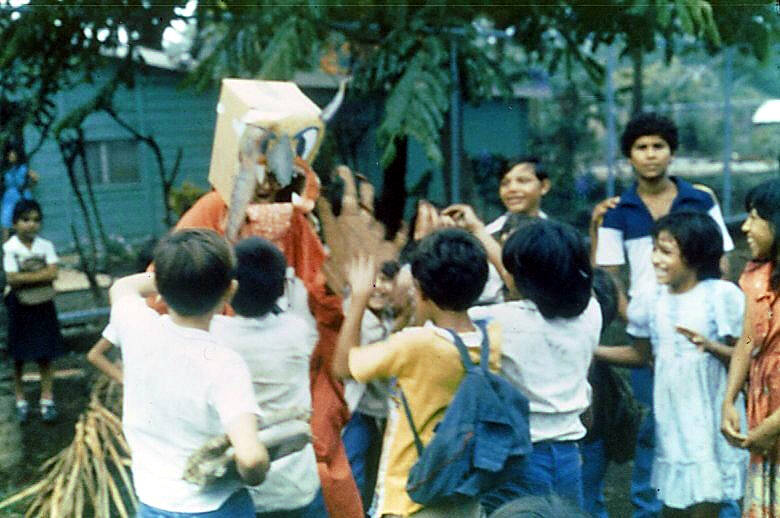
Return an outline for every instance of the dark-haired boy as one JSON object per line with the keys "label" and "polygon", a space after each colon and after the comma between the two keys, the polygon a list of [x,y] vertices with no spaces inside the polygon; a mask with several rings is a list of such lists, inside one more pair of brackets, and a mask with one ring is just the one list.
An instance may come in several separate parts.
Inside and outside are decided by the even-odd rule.
{"label": "dark-haired boy", "polygon": [[[313,319],[302,317],[296,309],[286,307],[297,298],[305,301],[305,290],[301,284],[302,295],[298,297],[289,289],[285,292],[287,262],[281,251],[269,241],[258,237],[250,237],[238,243],[235,248],[237,260],[236,277],[238,288],[230,303],[236,313],[235,317],[216,315],[211,324],[211,334],[238,353],[248,364],[262,421],[266,415],[292,408],[311,409],[311,395],[308,381],[310,356],[317,340],[317,331]],[[250,490],[258,517],[283,515],[287,518],[302,516],[303,510],[314,498],[320,486],[313,446],[309,444],[301,450],[273,461],[263,484]]]}
{"label": "dark-haired boy", "polygon": [[[724,251],[729,252],[734,246],[712,193],[695,187],[682,179],[669,176],[668,167],[678,147],[678,132],[674,122],[664,116],[654,113],[644,113],[634,117],[627,125],[621,137],[621,150],[631,163],[636,181],[622,194],[617,202],[604,201],[594,209],[592,220],[593,230],[597,230],[597,243],[595,247],[595,263],[616,275],[625,264],[629,265],[628,309],[620,311],[628,321],[627,333],[632,333],[631,302],[637,294],[657,289],[656,279],[651,261],[652,243],[651,232],[654,221],[671,212],[687,210],[707,213],[716,221],[723,235]],[[649,483],[654,444],[654,424],[651,412],[643,422],[637,439],[631,493],[631,500],[635,507],[635,517],[655,516],[660,513],[661,505]],[[632,369],[632,387],[637,398],[652,409],[652,370],[647,367]]]}
{"label": "dark-haired boy", "polygon": [[[483,290],[488,268],[485,250],[477,240],[462,230],[448,229],[435,232],[421,240],[412,258],[411,270],[416,290],[417,321],[426,323],[421,327],[412,327],[391,335],[387,340],[358,348],[361,336],[361,320],[372,290],[375,274],[373,260],[364,258],[358,261],[349,272],[352,301],[339,334],[333,365],[334,374],[342,378],[351,377],[361,382],[394,377],[406,397],[423,443],[430,441],[464,374],[458,351],[446,329],[451,329],[459,334],[469,349],[473,361],[478,362],[482,336],[466,312]],[[417,459],[412,432],[407,418],[394,407],[389,418],[375,497],[375,517],[480,517],[480,509],[478,499],[467,499],[440,506],[424,508],[410,499],[405,489],[409,471]],[[491,369],[497,369],[500,362],[500,330],[494,323],[488,326]]]}
{"label": "dark-haired boy", "polygon": [[[546,219],[547,215],[541,209],[541,201],[543,196],[549,192],[551,185],[547,169],[539,158],[534,156],[527,156],[510,160],[500,175],[499,196],[507,212],[485,225],[485,230],[498,240],[508,221],[512,215],[520,215],[532,218],[539,218]],[[504,284],[491,264],[488,280],[482,295],[479,300],[479,304],[487,304],[502,301]]]}
{"label": "dark-haired boy", "polygon": [[[156,272],[132,275],[118,280],[109,291],[112,305],[111,321],[118,343],[122,344],[124,385],[123,429],[133,455],[132,471],[135,489],[139,499],[138,517],[176,517],[208,512],[213,518],[254,517],[254,506],[243,484],[256,485],[261,482],[268,467],[268,452],[257,440],[257,408],[247,365],[239,355],[217,342],[209,333],[210,322],[236,287],[232,279],[233,256],[227,242],[214,232],[206,230],[188,230],[170,234],[161,240],[154,253]],[[188,457],[210,439],[226,433],[234,449],[236,464],[241,479],[224,480],[205,489],[182,479]],[[161,315],[146,305],[145,296],[160,294],[169,309],[169,315]]]}

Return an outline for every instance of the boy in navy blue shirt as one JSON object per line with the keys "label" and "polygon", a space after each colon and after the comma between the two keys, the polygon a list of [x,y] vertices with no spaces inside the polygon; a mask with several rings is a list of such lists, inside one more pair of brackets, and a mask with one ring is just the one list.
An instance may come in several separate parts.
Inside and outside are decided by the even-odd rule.
{"label": "boy in navy blue shirt", "polygon": [[[627,332],[632,333],[632,301],[637,294],[656,289],[657,285],[651,260],[652,245],[651,230],[655,220],[672,212],[691,210],[709,214],[718,225],[723,236],[724,252],[732,250],[734,246],[713,193],[668,174],[668,167],[678,147],[678,134],[676,125],[668,118],[655,113],[644,113],[634,117],[627,125],[621,137],[621,149],[634,170],[635,181],[618,199],[611,199],[601,203],[594,209],[592,220],[597,240],[594,244],[595,264],[613,273],[616,278],[626,264],[629,268],[628,307],[621,307],[621,314],[628,321]],[[660,515],[661,503],[655,497],[655,491],[650,486],[654,439],[654,420],[651,412],[644,420],[637,439],[631,489],[631,500],[635,507],[635,518]],[[647,367],[632,369],[632,387],[637,398],[652,409],[652,370]]]}

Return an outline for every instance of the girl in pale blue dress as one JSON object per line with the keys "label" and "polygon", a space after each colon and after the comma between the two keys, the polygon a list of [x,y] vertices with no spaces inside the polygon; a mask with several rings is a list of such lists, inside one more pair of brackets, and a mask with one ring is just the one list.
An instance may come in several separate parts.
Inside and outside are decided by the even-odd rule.
{"label": "girl in pale blue dress", "polygon": [[10,230],[13,226],[12,217],[15,205],[22,199],[31,200],[32,194],[29,187],[37,181],[37,174],[28,168],[27,164],[22,160],[21,151],[15,144],[8,144],[5,149],[2,162],[3,185],[4,189],[0,206],[0,224],[2,228],[2,241],[5,242],[10,236]]}
{"label": "girl in pale blue dress", "polygon": [[719,262],[722,252],[722,236],[713,220],[705,214],[677,212],[658,219],[654,229],[653,265],[659,285],[654,292],[641,294],[642,303],[633,304],[628,333],[635,338],[634,346],[598,348],[597,357],[620,363],[643,363],[653,359],[655,381],[653,399],[656,429],[656,441],[651,481],[665,507],[664,516],[716,517],[723,502],[741,499],[744,491],[747,452],[730,446],[720,432],[720,413],[726,388],[727,368],[734,339],[741,335],[745,296],[735,284],[721,280]]}

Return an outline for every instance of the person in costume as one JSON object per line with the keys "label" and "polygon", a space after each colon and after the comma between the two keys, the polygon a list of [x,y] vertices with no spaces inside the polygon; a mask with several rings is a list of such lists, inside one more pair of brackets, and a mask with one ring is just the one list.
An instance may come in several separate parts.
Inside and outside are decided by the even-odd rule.
{"label": "person in costume", "polygon": [[199,199],[179,220],[176,229],[197,227],[212,228],[232,241],[251,236],[265,237],[281,249],[290,265],[307,289],[310,309],[316,321],[319,337],[310,361],[310,376],[313,411],[311,421],[314,446],[325,505],[330,515],[342,518],[363,518],[360,494],[353,478],[341,438],[341,430],[349,417],[341,382],[331,375],[330,366],[336,339],[343,317],[341,296],[328,289],[323,267],[327,257],[324,248],[307,216],[312,209],[319,194],[319,180],[310,166],[322,139],[325,123],[335,112],[343,98],[344,82],[332,103],[322,111],[292,83],[230,79],[224,79],[217,109],[218,117],[209,180],[214,189]]}

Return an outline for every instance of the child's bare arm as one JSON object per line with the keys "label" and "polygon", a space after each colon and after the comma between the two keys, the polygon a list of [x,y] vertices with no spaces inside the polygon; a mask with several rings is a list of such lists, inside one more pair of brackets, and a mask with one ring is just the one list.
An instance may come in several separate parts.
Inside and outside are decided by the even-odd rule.
{"label": "child's bare arm", "polygon": [[123,383],[123,373],[120,365],[111,361],[106,355],[106,352],[110,350],[113,346],[111,342],[102,336],[93,346],[87,354],[88,361],[94,365],[99,370],[114,380],[121,384]]}
{"label": "child's bare arm", "polygon": [[346,378],[350,376],[348,361],[349,350],[360,345],[362,317],[370,297],[376,275],[376,269],[375,262],[373,257],[362,256],[353,262],[347,273],[348,279],[352,292],[350,305],[344,319],[337,339],[336,348],[331,366],[334,376],[341,378]]}
{"label": "child's bare arm", "polygon": [[50,264],[39,270],[32,272],[7,272],[6,277],[8,284],[13,288],[25,287],[25,285],[52,282],[57,278],[58,272],[58,268],[56,264]]}
{"label": "child's bare arm", "polygon": [[237,470],[243,481],[250,486],[259,485],[264,479],[270,465],[269,456],[266,448],[258,439],[258,428],[257,419],[254,414],[246,413],[234,418],[227,431],[228,438],[233,447]]}
{"label": "child's bare arm", "polygon": [[727,337],[726,343],[710,340],[696,331],[677,325],[676,331],[683,335],[696,346],[701,351],[709,352],[713,354],[727,365],[734,351],[733,345],[736,340],[732,337]]}
{"label": "child's bare arm", "polygon": [[594,355],[596,359],[602,360],[611,363],[632,366],[643,366],[649,364],[651,359],[651,347],[648,339],[635,339],[633,344],[628,346],[599,346]]}
{"label": "child's bare arm", "polygon": [[145,272],[131,275],[121,278],[114,282],[109,291],[109,298],[112,303],[124,296],[132,295],[136,296],[145,297],[155,294],[157,291],[155,281],[154,272]]}

